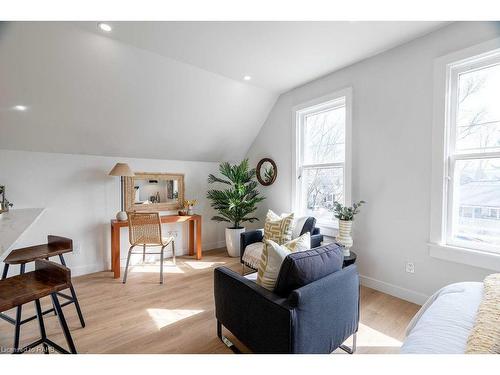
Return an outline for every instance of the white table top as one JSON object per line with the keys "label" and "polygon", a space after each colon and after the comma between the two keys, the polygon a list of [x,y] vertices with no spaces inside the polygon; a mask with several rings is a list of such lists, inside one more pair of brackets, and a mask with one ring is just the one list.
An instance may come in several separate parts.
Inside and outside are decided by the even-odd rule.
{"label": "white table top", "polygon": [[8,212],[0,214],[0,258],[7,255],[9,251],[13,248],[22,235],[40,216],[44,210],[43,208],[29,208],[25,209],[12,209]]}

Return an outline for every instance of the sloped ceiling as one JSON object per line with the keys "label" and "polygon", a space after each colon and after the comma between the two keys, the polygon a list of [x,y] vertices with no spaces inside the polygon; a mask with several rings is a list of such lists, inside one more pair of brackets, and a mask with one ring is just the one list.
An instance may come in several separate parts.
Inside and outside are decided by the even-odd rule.
{"label": "sloped ceiling", "polygon": [[[370,21],[357,22],[339,21],[287,21],[283,22],[271,21],[242,22],[230,21],[192,22],[183,21],[179,22],[109,22],[113,29],[108,37],[185,62],[239,81],[246,75],[252,76],[251,84],[281,93],[373,55],[401,44],[443,26],[446,22]],[[79,22],[78,26],[95,33],[102,33],[96,26],[96,22]]]}
{"label": "sloped ceiling", "polygon": [[[275,93],[198,68],[79,28],[53,22],[33,23],[2,23],[0,34],[0,148],[37,151],[182,160],[210,161],[237,160],[245,154],[260,128],[277,97]],[[11,108],[19,104],[29,106],[27,111],[16,111]]]}
{"label": "sloped ceiling", "polygon": [[[202,161],[238,160],[243,157],[258,133],[279,93],[443,26],[441,22],[113,22],[113,32],[104,34],[96,28],[97,22],[9,22],[0,24],[0,148],[52,152]],[[28,106],[27,111],[14,111],[12,107],[19,104]],[[242,77],[247,74],[253,76],[250,82],[243,81]]]}

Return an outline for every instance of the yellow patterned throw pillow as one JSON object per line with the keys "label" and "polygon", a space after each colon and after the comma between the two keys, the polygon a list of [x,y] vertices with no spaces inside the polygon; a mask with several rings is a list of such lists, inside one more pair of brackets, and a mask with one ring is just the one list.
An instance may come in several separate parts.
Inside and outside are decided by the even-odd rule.
{"label": "yellow patterned throw pillow", "polygon": [[[267,264],[267,256],[268,252],[267,249],[268,245],[267,241],[272,241],[279,245],[291,240],[293,225],[294,214],[283,214],[280,216],[276,214],[271,210],[268,210],[265,221],[264,228],[264,236],[263,240],[264,244],[258,269],[259,271],[262,267],[262,266]],[[260,285],[259,281],[256,282]]]}
{"label": "yellow patterned throw pillow", "polygon": [[286,242],[291,240],[293,225],[294,214],[282,214],[280,217],[271,210],[269,210],[266,216],[264,228],[264,241],[269,240],[276,242],[278,244],[282,244]]}
{"label": "yellow patterned throw pillow", "polygon": [[265,263],[267,262],[267,253],[266,249],[267,245],[266,241],[272,241],[280,245],[286,242],[291,240],[292,236],[294,221],[294,213],[287,214],[283,214],[280,216],[276,214],[271,210],[268,210],[265,221],[264,227],[263,246],[263,250],[261,254],[261,261]]}
{"label": "yellow patterned throw pillow", "polygon": [[311,240],[309,231],[299,237],[284,244],[280,245],[271,240],[265,240],[265,245],[262,254],[258,269],[257,284],[271,291],[273,291],[275,287],[281,266],[286,256],[293,252],[304,251],[310,249],[310,242]]}

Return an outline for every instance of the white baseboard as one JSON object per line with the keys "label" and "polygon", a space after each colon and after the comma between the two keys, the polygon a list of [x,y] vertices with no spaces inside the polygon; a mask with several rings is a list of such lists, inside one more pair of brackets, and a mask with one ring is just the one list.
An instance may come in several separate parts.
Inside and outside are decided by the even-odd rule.
{"label": "white baseboard", "polygon": [[221,248],[226,246],[225,240],[223,240],[221,241],[213,242],[202,244],[202,250],[209,250],[214,249]]}
{"label": "white baseboard", "polygon": [[72,277],[85,275],[88,274],[104,271],[106,270],[106,267],[102,264],[90,264],[92,265],[74,266],[70,266],[71,270],[71,275]]}
{"label": "white baseboard", "polygon": [[410,302],[421,305],[430,297],[425,294],[408,289],[392,284],[369,277],[360,275],[360,283],[364,286],[377,290],[382,292],[396,297]]}
{"label": "white baseboard", "polygon": [[[109,265],[107,266],[104,264],[88,264],[90,265],[71,266],[72,277],[98,272],[105,271],[109,270]],[[215,242],[203,243],[202,246],[203,251],[225,247],[225,240]],[[180,256],[189,254],[187,248],[182,249],[176,249],[176,254]],[[165,252],[165,257],[168,258],[172,256],[172,252],[170,248],[167,248]],[[122,258],[120,261],[121,266],[124,267],[126,262],[126,258]]]}

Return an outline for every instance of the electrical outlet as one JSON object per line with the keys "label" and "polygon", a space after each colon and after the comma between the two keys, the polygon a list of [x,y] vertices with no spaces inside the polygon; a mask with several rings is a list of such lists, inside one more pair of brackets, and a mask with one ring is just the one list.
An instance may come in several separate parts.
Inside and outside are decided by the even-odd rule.
{"label": "electrical outlet", "polygon": [[405,267],[405,271],[408,273],[415,273],[415,267],[414,263],[410,262],[406,262]]}
{"label": "electrical outlet", "polygon": [[168,235],[173,237],[176,238],[178,237],[178,231],[170,231],[169,230]]}

